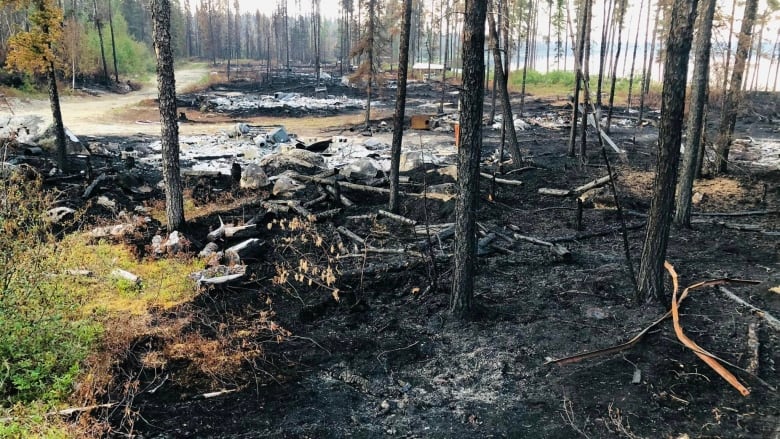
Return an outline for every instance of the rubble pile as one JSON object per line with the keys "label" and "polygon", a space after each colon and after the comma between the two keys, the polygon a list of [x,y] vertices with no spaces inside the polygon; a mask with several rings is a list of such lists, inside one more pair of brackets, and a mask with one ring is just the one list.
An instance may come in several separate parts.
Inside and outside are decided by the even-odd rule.
{"label": "rubble pile", "polygon": [[345,96],[337,97],[333,95],[314,97],[306,96],[300,93],[288,92],[277,92],[272,95],[237,92],[221,92],[208,94],[199,94],[189,99],[183,98],[184,102],[201,110],[237,116],[262,115],[278,115],[284,113],[295,115],[314,114],[335,114],[341,111],[363,109],[365,104],[364,100],[353,99]]}

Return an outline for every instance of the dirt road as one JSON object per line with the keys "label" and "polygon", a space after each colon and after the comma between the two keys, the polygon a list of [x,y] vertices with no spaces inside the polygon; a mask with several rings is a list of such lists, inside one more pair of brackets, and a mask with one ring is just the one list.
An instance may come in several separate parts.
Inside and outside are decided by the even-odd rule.
{"label": "dirt road", "polygon": [[[157,98],[156,77],[149,82],[143,85],[141,90],[122,95],[107,93],[96,96],[82,95],[61,97],[62,114],[65,126],[78,136],[91,135],[105,135],[160,134],[158,107],[150,102]],[[37,115],[43,119],[42,130],[50,125],[52,119],[49,101],[45,99],[15,99],[8,99],[16,115]],[[176,71],[177,90],[183,90],[199,82],[209,71],[206,66],[190,66]],[[182,127],[183,134],[194,134],[197,129],[203,130],[203,127],[187,125]],[[213,126],[208,130],[213,133]],[[4,114],[8,110],[0,110]]]}

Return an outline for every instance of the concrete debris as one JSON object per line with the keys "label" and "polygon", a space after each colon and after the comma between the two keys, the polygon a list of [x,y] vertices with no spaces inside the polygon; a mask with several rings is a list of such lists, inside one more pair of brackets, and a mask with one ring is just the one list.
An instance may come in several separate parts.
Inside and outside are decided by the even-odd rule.
{"label": "concrete debris", "polygon": [[379,171],[378,167],[375,165],[373,160],[369,158],[360,158],[345,166],[339,173],[346,178],[352,180],[363,180],[375,178]]}
{"label": "concrete debris", "polygon": [[240,188],[245,189],[258,189],[269,185],[270,183],[265,172],[261,166],[253,163],[252,163],[243,168],[240,181]]}
{"label": "concrete debris", "polygon": [[272,191],[272,195],[280,197],[292,197],[294,193],[301,189],[305,188],[305,186],[287,175],[282,174],[276,178]]}
{"label": "concrete debris", "polygon": [[247,94],[233,92],[234,93],[211,96],[199,96],[200,108],[207,110],[221,113],[240,114],[262,113],[270,110],[278,113],[288,111],[308,113],[331,113],[347,109],[362,109],[365,103],[361,100],[353,99],[344,96],[337,98],[332,96],[320,97],[309,97],[296,93],[277,92],[273,95]]}

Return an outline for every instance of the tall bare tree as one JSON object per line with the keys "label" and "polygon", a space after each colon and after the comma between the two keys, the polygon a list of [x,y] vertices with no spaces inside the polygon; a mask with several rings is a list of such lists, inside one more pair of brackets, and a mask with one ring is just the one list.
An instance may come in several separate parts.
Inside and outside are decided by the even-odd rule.
{"label": "tall bare tree", "polygon": [[716,0],[703,0],[700,7],[695,45],[695,60],[691,91],[690,107],[686,131],[687,144],[684,151],[682,169],[677,189],[674,220],[675,224],[690,227],[691,202],[693,183],[697,173],[699,152],[703,148],[702,138],[708,91],[709,68],[711,48],[712,26],[716,4]]}
{"label": "tall bare tree", "polygon": [[153,39],[157,62],[157,73],[159,104],[161,119],[162,166],[166,200],[166,214],[168,231],[178,230],[185,222],[183,206],[183,191],[180,172],[178,127],[176,116],[176,98],[173,54],[171,44],[171,5],[170,0],[151,0],[151,8],[153,19]]}
{"label": "tall bare tree", "polygon": [[451,313],[461,319],[468,319],[473,314],[473,300],[474,278],[478,262],[476,251],[476,214],[478,202],[479,180],[479,165],[482,143],[482,122],[484,91],[484,59],[486,2],[482,0],[465,0],[465,9],[462,52],[463,66],[462,89],[460,97],[461,109],[460,121],[462,145],[458,151],[458,185],[459,191],[456,203],[456,236],[454,256],[454,267],[450,307]]}
{"label": "tall bare tree", "polygon": [[671,15],[669,31],[666,43],[666,54],[664,66],[664,84],[662,93],[661,116],[659,128],[658,153],[653,193],[639,271],[637,298],[640,302],[647,301],[652,298],[663,302],[663,264],[665,259],[674,203],[674,189],[676,184],[682,134],[688,64],[698,0],[675,0]]}
{"label": "tall bare tree", "polygon": [[391,190],[389,201],[389,210],[394,213],[398,213],[399,179],[399,172],[404,123],[409,57],[410,35],[412,4],[412,0],[403,0],[403,15],[401,28],[398,69],[397,74],[397,88],[393,130],[391,158],[390,181]]}
{"label": "tall bare tree", "polygon": [[505,64],[502,59],[502,56],[508,56],[508,52],[502,55],[498,42],[497,24],[493,13],[488,13],[490,41],[490,45],[492,49],[495,67],[494,78],[494,87],[498,86],[501,99],[503,116],[502,116],[504,127],[507,133],[509,141],[509,151],[515,166],[519,166],[523,160],[520,150],[514,125],[510,99],[507,84],[508,82],[504,70]]}
{"label": "tall bare tree", "polygon": [[742,96],[742,83],[747,57],[751,44],[754,23],[756,18],[758,0],[747,0],[743,18],[734,61],[734,65],[729,88],[727,92],[722,112],[717,141],[717,152],[715,162],[715,173],[727,173],[729,151],[737,118],[737,112]]}

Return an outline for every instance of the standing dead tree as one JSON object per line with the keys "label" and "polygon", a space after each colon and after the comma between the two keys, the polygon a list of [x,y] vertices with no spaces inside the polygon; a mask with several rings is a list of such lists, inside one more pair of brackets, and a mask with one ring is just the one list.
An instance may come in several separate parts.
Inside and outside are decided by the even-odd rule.
{"label": "standing dead tree", "polygon": [[637,302],[647,301],[651,298],[658,300],[663,299],[663,269],[670,229],[679,161],[686,88],[688,64],[698,0],[675,0],[666,45],[666,51],[659,132],[657,168],[644,243],[642,251],[638,281]]}

